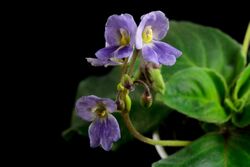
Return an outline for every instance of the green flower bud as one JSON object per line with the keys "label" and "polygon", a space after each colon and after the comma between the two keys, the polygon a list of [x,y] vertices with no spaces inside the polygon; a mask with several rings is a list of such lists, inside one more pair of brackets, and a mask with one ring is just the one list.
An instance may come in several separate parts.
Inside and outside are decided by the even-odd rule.
{"label": "green flower bud", "polygon": [[152,83],[152,86],[153,90],[159,93],[164,94],[165,90],[165,85],[160,69],[149,68],[151,69],[148,70],[150,79]]}
{"label": "green flower bud", "polygon": [[129,90],[133,90],[133,81],[131,77],[127,74],[125,74],[122,79],[122,84],[125,88]]}
{"label": "green flower bud", "polygon": [[126,112],[130,112],[131,108],[131,103],[132,105],[131,100],[128,94],[126,94],[125,97],[125,110]]}
{"label": "green flower bud", "polygon": [[116,100],[117,110],[122,111],[125,109],[125,105],[124,101],[120,100],[122,99],[117,99],[119,100]]}
{"label": "green flower bud", "polygon": [[117,86],[117,91],[124,91],[124,87],[120,82]]}

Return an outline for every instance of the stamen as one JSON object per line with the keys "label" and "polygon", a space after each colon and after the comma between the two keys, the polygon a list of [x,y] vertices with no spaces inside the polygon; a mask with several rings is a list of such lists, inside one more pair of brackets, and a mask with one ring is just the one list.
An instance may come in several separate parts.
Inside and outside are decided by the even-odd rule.
{"label": "stamen", "polygon": [[144,29],[143,33],[142,31],[142,38],[144,43],[150,43],[152,41],[153,37],[153,32],[151,26],[146,26]]}
{"label": "stamen", "polygon": [[120,27],[120,32],[121,36],[120,43],[122,45],[128,45],[130,41],[130,37],[128,33],[125,29],[121,28]]}
{"label": "stamen", "polygon": [[98,105],[97,103],[97,107],[95,111],[99,118],[100,117],[105,117],[107,115],[107,111],[105,105],[103,103],[99,103]]}

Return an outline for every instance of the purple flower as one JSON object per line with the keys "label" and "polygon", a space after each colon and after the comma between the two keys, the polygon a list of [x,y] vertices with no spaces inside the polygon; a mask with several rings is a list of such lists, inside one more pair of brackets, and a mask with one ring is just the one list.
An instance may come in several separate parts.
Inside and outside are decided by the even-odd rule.
{"label": "purple flower", "polygon": [[176,58],[180,56],[182,54],[181,51],[180,51],[166,43],[159,41],[160,40],[164,38],[169,28],[169,22],[165,14],[160,11],[153,11],[141,17],[141,21],[138,27],[136,34],[135,44],[137,49],[141,49],[142,54],[143,58],[145,61],[154,63],[158,65],[161,64],[168,65],[170,66],[176,63]]}
{"label": "purple flower", "polygon": [[87,58],[87,61],[91,63],[92,65],[97,66],[102,66],[115,65],[122,64],[123,60],[121,59],[126,58],[131,56],[133,51],[133,46],[135,42],[135,35],[137,27],[137,26],[132,16],[128,14],[123,14],[119,15],[113,15],[108,18],[105,29],[105,33],[106,47],[99,50],[95,53],[97,59],[89,58]]}
{"label": "purple flower", "polygon": [[112,143],[117,141],[120,137],[120,130],[119,125],[117,121],[114,116],[109,113],[111,113],[115,112],[117,108],[116,104],[113,100],[106,98],[100,98],[96,96],[92,95],[90,96],[84,96],[79,99],[76,103],[76,110],[79,117],[86,121],[91,122],[92,122],[89,127],[88,132],[90,140],[90,146],[94,148],[100,145],[101,145],[104,150],[108,151],[112,148]]}

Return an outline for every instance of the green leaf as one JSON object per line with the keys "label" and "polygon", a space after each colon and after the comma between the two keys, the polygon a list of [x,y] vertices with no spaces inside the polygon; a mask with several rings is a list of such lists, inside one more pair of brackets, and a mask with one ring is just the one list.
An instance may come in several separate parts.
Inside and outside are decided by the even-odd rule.
{"label": "green leaf", "polygon": [[[132,122],[134,122],[134,125],[140,132],[145,133],[153,130],[157,128],[161,121],[166,118],[166,117],[170,111],[170,109],[160,102],[154,102],[151,108],[147,109],[141,107],[140,102],[140,97],[143,92],[139,86],[135,91],[131,93],[132,106],[130,114]],[[120,71],[118,68],[114,68],[108,75],[100,77],[90,77],[82,81],[79,85],[76,99],[82,96],[91,95],[96,95],[100,97],[104,97],[108,98],[115,99],[116,93],[116,89],[120,75]],[[75,111],[73,111],[72,116],[71,127],[63,132],[63,137],[69,140],[74,132],[75,132],[81,135],[86,136],[88,135],[88,128],[89,124],[81,119],[77,116]],[[116,113],[115,116],[119,123],[121,131],[122,138],[116,143],[114,145],[113,149],[118,148],[121,144],[125,143],[133,138],[128,131],[119,113]]]}
{"label": "green leaf", "polygon": [[179,22],[171,21],[170,24],[170,28],[168,34],[164,40],[177,48],[182,51],[183,55],[179,58],[174,66],[169,67],[163,66],[162,71],[163,75],[168,79],[172,75],[180,70],[187,68],[196,66],[201,67],[206,67],[214,70],[226,78],[227,83],[231,83],[236,76],[240,73],[244,66],[244,57],[241,51],[241,45],[234,40],[226,34],[217,29],[196,24],[188,22]]}
{"label": "green leaf", "polygon": [[213,123],[223,123],[229,119],[228,113],[224,110],[221,104],[224,100],[227,93],[227,88],[225,82],[222,77],[215,72],[210,70],[197,67],[192,67],[180,71],[171,76],[166,84],[166,91],[164,95],[158,95],[158,98],[164,102],[165,104],[178,111],[190,117],[195,118],[202,121]]}
{"label": "green leaf", "polygon": [[250,65],[248,65],[240,75],[238,80],[237,80],[235,88],[233,93],[234,105],[237,109],[237,113],[234,113],[232,120],[232,121],[236,126],[240,127],[244,127],[249,125],[250,123]]}
{"label": "green leaf", "polygon": [[246,101],[245,105],[242,110],[241,112],[234,113],[233,118],[232,116],[232,121],[236,126],[241,127],[245,127],[249,125],[250,125],[250,95],[249,93],[248,99]]}
{"label": "green leaf", "polygon": [[248,65],[240,75],[238,80],[237,80],[233,95],[233,97],[235,101],[236,104],[235,104],[239,109],[243,107],[246,101],[247,100],[250,93],[250,65]]}
{"label": "green leaf", "polygon": [[223,135],[218,133],[216,134],[214,133],[208,134],[195,141],[191,144],[185,148],[175,154],[171,156],[166,159],[161,160],[157,162],[152,165],[154,167],[250,167],[250,146],[249,142],[250,140],[250,136],[249,132],[245,132],[241,133],[232,132],[229,134],[225,134]]}

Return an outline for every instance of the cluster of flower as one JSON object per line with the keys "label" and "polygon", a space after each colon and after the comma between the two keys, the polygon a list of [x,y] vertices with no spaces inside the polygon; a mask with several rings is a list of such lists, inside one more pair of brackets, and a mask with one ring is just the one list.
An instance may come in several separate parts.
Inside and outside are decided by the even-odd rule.
{"label": "cluster of flower", "polygon": [[[159,41],[164,38],[169,28],[169,22],[165,14],[160,11],[154,11],[142,16],[138,28],[132,16],[128,14],[113,15],[108,18],[105,29],[105,33],[106,47],[99,50],[95,54],[97,58],[87,58],[88,62],[95,66],[123,65],[125,62],[129,63],[135,52],[140,54],[142,59],[157,66],[164,65],[170,66],[175,64],[176,60],[182,53],[180,51],[166,43]],[[90,140],[90,146],[93,147],[102,146],[104,150],[110,150],[113,142],[117,141],[121,137],[119,125],[115,117],[110,114],[118,110],[117,103],[110,99],[104,98],[100,98],[91,94],[90,96],[84,96],[79,99],[76,104],[76,110],[79,117],[86,121],[92,122],[89,127],[88,131]]]}

